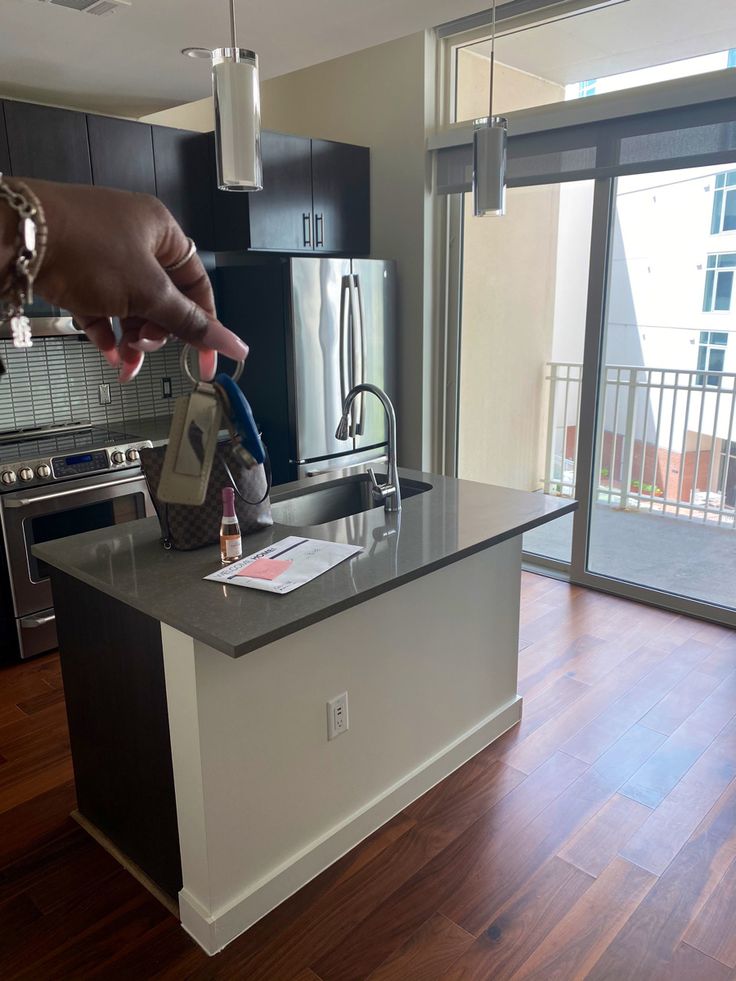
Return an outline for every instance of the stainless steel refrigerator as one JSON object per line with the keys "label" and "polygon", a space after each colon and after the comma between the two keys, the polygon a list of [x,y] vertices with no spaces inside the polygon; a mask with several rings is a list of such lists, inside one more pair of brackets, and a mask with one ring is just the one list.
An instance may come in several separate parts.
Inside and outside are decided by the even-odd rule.
{"label": "stainless steel refrigerator", "polygon": [[380,386],[396,401],[396,274],[394,261],[228,254],[218,257],[216,285],[219,317],[250,345],[251,350],[241,382],[269,448],[275,483],[379,459],[385,454],[387,433],[383,409],[377,399],[369,395],[356,400],[351,420],[351,438],[346,442],[335,439],[343,398],[354,385],[364,381]]}

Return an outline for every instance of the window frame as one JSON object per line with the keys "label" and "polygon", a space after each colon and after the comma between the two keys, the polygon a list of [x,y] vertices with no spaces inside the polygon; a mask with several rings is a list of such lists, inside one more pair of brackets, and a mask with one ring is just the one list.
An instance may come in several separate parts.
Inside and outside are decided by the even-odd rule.
{"label": "window frame", "polygon": [[[729,331],[707,331],[700,331],[698,347],[697,366],[700,373],[696,375],[695,384],[701,388],[720,388],[721,375],[725,370],[725,358],[729,336]],[[711,362],[713,354],[722,354],[722,364],[720,368],[713,366]],[[724,341],[714,340],[718,337],[724,337]],[[718,371],[718,375],[709,373]]]}
{"label": "window frame", "polygon": [[729,228],[724,227],[725,220],[728,212],[728,203],[729,199],[736,201],[736,170],[723,171],[715,175],[715,183],[711,227],[711,235],[725,234],[736,231],[736,207],[734,210],[733,227]]}
{"label": "window frame", "polygon": [[[723,252],[721,253],[708,253],[706,265],[703,304],[703,312],[710,314],[721,314],[730,313],[732,308],[734,289],[734,283],[736,271],[736,252]],[[719,296],[719,282],[722,276],[730,276],[730,290],[727,307],[720,307],[716,306]],[[727,264],[722,262],[727,256],[731,261]]]}

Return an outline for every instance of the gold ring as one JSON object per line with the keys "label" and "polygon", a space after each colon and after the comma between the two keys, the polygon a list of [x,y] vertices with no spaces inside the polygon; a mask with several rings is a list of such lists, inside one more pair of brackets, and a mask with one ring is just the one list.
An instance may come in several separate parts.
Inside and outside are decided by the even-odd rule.
{"label": "gold ring", "polygon": [[168,273],[175,271],[181,268],[196,254],[197,250],[196,245],[190,237],[187,237],[187,241],[189,245],[188,249],[185,255],[174,264],[164,267],[164,271]]}

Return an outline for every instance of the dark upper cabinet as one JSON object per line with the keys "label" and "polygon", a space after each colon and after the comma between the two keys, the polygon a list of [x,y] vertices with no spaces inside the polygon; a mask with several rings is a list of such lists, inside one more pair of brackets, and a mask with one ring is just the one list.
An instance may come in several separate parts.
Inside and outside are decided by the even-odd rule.
{"label": "dark upper cabinet", "polygon": [[262,137],[263,187],[261,191],[249,194],[250,220],[250,243],[252,249],[268,249],[288,252],[311,248],[313,240],[312,213],[312,185],[310,139],[296,136],[264,131]]}
{"label": "dark upper cabinet", "polygon": [[219,250],[258,250],[283,252],[336,253],[362,255],[370,253],[370,158],[368,148],[283,134],[269,131],[262,131],[263,174],[264,188],[256,193],[215,191],[215,247]]}
{"label": "dark upper cabinet", "polygon": [[370,158],[368,148],[348,144],[314,139],[312,143],[312,174],[315,244],[318,251],[358,254],[370,253]]}
{"label": "dark upper cabinet", "polygon": [[9,152],[7,140],[3,105],[0,101],[0,173],[7,174],[11,174]]}
{"label": "dark upper cabinet", "polygon": [[102,116],[88,115],[87,120],[92,171],[93,184],[156,195],[156,184],[151,127],[142,123]]}
{"label": "dark upper cabinet", "polygon": [[20,102],[6,101],[4,105],[11,169],[15,176],[85,184],[90,184],[92,179],[86,117],[83,113]]}
{"label": "dark upper cabinet", "polygon": [[192,237],[199,247],[208,249],[213,247],[212,203],[215,184],[214,151],[211,134],[199,133],[153,125],[152,132],[157,196],[169,209],[187,234]]}

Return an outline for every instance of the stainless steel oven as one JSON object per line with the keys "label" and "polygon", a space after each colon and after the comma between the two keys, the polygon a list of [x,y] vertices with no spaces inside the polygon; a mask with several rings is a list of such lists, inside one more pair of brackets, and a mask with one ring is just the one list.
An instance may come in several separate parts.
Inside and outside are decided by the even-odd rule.
{"label": "stainless steel oven", "polygon": [[23,659],[56,647],[55,621],[48,567],[31,553],[34,545],[143,518],[154,513],[143,474],[138,466],[116,472],[105,472],[0,493],[0,525],[2,529],[5,571],[11,599],[18,652]]}

